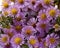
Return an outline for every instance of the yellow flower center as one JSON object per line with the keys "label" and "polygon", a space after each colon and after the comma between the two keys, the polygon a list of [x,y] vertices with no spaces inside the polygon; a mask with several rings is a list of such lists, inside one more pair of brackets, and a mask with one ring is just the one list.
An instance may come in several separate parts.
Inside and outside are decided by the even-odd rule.
{"label": "yellow flower center", "polygon": [[50,42],[52,45],[55,41],[55,39],[54,38],[50,38]]}
{"label": "yellow flower center", "polygon": [[50,5],[50,0],[44,0],[44,3],[48,5],[49,3]]}
{"label": "yellow flower center", "polygon": [[52,8],[49,12],[50,16],[54,17],[56,13],[57,12],[53,9]]}
{"label": "yellow flower center", "polygon": [[22,4],[24,3],[24,0],[18,0],[19,3]]}
{"label": "yellow flower center", "polygon": [[12,34],[14,33],[10,32],[7,34],[11,37],[14,35]]}
{"label": "yellow flower center", "polygon": [[7,16],[8,15],[8,11],[4,11],[4,15]]}
{"label": "yellow flower center", "polygon": [[7,37],[3,37],[2,40],[2,42],[5,42],[3,43],[7,42]]}
{"label": "yellow flower center", "polygon": [[60,27],[58,26],[60,25],[56,24],[54,25],[55,29],[58,29]]}
{"label": "yellow flower center", "polygon": [[34,45],[36,42],[36,40],[32,38],[33,39],[29,39],[31,40],[29,41],[31,45]]}
{"label": "yellow flower center", "polygon": [[41,24],[40,27],[44,29],[46,28],[46,24]]}
{"label": "yellow flower center", "polygon": [[11,12],[12,12],[13,15],[16,15],[17,13],[17,9],[16,8],[12,8]]}
{"label": "yellow flower center", "polygon": [[8,2],[4,2],[3,4],[4,8],[8,8],[9,4],[8,6]]}
{"label": "yellow flower center", "polygon": [[46,19],[46,14],[43,13],[40,18],[43,20]]}
{"label": "yellow flower center", "polygon": [[44,46],[46,46],[46,41],[44,41]]}
{"label": "yellow flower center", "polygon": [[31,34],[31,30],[29,29],[27,29],[26,32],[26,34],[30,35]]}
{"label": "yellow flower center", "polygon": [[16,18],[17,21],[20,21],[21,19],[20,15],[19,17]]}
{"label": "yellow flower center", "polygon": [[14,28],[18,31],[21,30],[21,26],[19,25],[18,25]]}
{"label": "yellow flower center", "polygon": [[15,44],[20,44],[22,40],[21,38],[17,37],[14,39]]}

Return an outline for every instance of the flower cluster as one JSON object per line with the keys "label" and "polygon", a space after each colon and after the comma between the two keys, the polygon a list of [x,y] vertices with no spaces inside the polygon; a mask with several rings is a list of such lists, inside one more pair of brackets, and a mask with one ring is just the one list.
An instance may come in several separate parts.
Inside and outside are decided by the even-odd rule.
{"label": "flower cluster", "polygon": [[54,48],[58,45],[60,40],[59,41],[60,38],[59,33],[60,35],[59,31],[60,33],[60,24],[57,23],[56,20],[60,21],[56,18],[58,18],[60,14],[59,15],[60,12],[58,8],[55,8],[54,4],[54,0],[3,0],[2,5],[3,9],[2,10],[2,15],[1,13],[2,20],[0,22],[1,22],[0,29],[1,34],[0,35],[0,45],[4,48]]}

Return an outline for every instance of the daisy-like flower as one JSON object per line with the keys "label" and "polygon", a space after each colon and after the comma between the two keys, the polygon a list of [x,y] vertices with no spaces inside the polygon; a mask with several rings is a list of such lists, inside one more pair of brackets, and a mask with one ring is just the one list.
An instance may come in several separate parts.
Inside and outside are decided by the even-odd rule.
{"label": "daisy-like flower", "polygon": [[36,30],[31,26],[26,26],[22,28],[22,32],[20,32],[26,36],[34,35],[35,32],[36,34]]}
{"label": "daisy-like flower", "polygon": [[13,47],[17,47],[23,44],[24,44],[24,36],[21,34],[18,34],[14,35],[11,39],[11,43]]}
{"label": "daisy-like flower", "polygon": [[59,24],[55,24],[53,27],[55,30],[56,31],[60,30],[60,28]]}
{"label": "daisy-like flower", "polygon": [[1,34],[0,41],[0,45],[4,46],[5,45],[9,44],[9,36],[6,34]]}
{"label": "daisy-like flower", "polygon": [[50,48],[55,48],[59,43],[59,36],[57,34],[51,33],[53,34],[47,35],[46,40],[46,42],[49,47]]}
{"label": "daisy-like flower", "polygon": [[32,26],[35,27],[36,27],[37,19],[33,18],[31,18],[27,23],[27,24]]}
{"label": "daisy-like flower", "polygon": [[33,46],[31,47],[34,48],[32,47],[37,48],[38,48],[39,44],[39,43],[36,37],[34,36],[30,36],[30,38],[28,40],[29,47]]}
{"label": "daisy-like flower", "polygon": [[46,43],[46,39],[42,39],[42,42],[40,44],[40,48],[48,48],[47,44]]}
{"label": "daisy-like flower", "polygon": [[19,5],[12,5],[14,6],[10,6],[9,10],[10,14],[12,17],[17,15],[20,11],[19,7],[17,6]]}
{"label": "daisy-like flower", "polygon": [[17,24],[13,26],[14,30],[18,33],[21,33],[22,27],[22,25],[21,24]]}
{"label": "daisy-like flower", "polygon": [[54,18],[55,20],[57,18],[59,14],[59,10],[54,8],[55,7],[51,7],[49,8],[48,8],[46,12],[48,17],[49,17],[50,20]]}
{"label": "daisy-like flower", "polygon": [[30,3],[25,0],[15,0],[15,4],[19,6],[19,8],[24,8],[28,6],[29,4]]}
{"label": "daisy-like flower", "polygon": [[38,12],[36,11],[40,10],[41,7],[42,9],[41,1],[39,0],[29,0],[29,4],[28,8],[33,9],[31,10]]}
{"label": "daisy-like flower", "polygon": [[9,6],[9,5],[8,1],[3,1],[2,4],[3,8],[8,8]]}
{"label": "daisy-like flower", "polygon": [[46,13],[47,15],[46,10],[40,10],[39,15],[37,17],[39,22],[42,21],[48,21],[49,23],[48,15],[47,17]]}
{"label": "daisy-like flower", "polygon": [[19,24],[24,25],[26,19],[24,18],[26,18],[24,14],[21,12],[17,14],[13,20],[13,22],[15,25]]}
{"label": "daisy-like flower", "polygon": [[8,44],[2,47],[3,48],[13,48],[13,45],[12,47],[11,43]]}
{"label": "daisy-like flower", "polygon": [[50,27],[49,28],[48,22],[41,22],[43,21],[39,22],[36,24],[36,28],[40,33],[43,32],[48,32]]}
{"label": "daisy-like flower", "polygon": [[11,27],[10,29],[4,28],[3,30],[5,34],[7,34],[10,38],[14,37],[12,36],[15,35],[17,32]]}
{"label": "daisy-like flower", "polygon": [[9,13],[8,9],[4,9],[2,12],[3,15],[5,16],[9,16]]}
{"label": "daisy-like flower", "polygon": [[54,0],[40,0],[43,6],[43,7],[47,9],[49,7],[53,5]]}

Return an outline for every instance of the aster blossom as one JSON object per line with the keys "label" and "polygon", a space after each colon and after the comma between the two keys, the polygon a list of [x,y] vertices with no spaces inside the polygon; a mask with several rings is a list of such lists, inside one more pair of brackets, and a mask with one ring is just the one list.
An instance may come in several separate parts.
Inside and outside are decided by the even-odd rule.
{"label": "aster blossom", "polygon": [[55,8],[55,1],[53,0],[3,0],[2,3],[2,12],[0,14],[0,44],[2,47],[3,48],[55,48],[60,45],[60,10],[57,8]]}

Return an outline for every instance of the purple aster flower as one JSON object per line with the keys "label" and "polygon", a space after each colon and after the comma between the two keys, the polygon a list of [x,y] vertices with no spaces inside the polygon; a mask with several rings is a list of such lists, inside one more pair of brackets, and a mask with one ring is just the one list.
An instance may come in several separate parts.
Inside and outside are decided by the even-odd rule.
{"label": "purple aster flower", "polygon": [[2,4],[2,13],[4,16],[9,15],[9,11],[10,5],[8,1],[3,1]]}
{"label": "purple aster flower", "polygon": [[26,18],[24,14],[21,12],[18,14],[17,14],[13,20],[13,22],[15,25],[20,24],[21,24],[23,27],[26,21]]}
{"label": "purple aster flower", "polygon": [[22,33],[21,32],[23,26],[20,24],[17,24],[13,25],[14,30],[18,33]]}
{"label": "purple aster flower", "polygon": [[59,36],[57,34],[51,33],[53,34],[47,35],[46,40],[46,42],[49,47],[50,48],[55,48],[59,43]]}
{"label": "purple aster flower", "polygon": [[25,0],[16,0],[15,3],[15,4],[19,6],[19,8],[25,8],[29,3]]}
{"label": "purple aster flower", "polygon": [[33,18],[31,18],[27,23],[27,24],[32,26],[35,27],[36,27],[37,19]]}
{"label": "purple aster flower", "polygon": [[13,38],[11,37],[17,33],[13,28],[7,29],[8,28],[3,28],[4,33],[6,34],[11,38]]}
{"label": "purple aster flower", "polygon": [[38,48],[39,44],[38,39],[34,36],[30,36],[28,40],[28,43],[29,47],[33,47],[31,48],[35,47],[33,48]]}
{"label": "purple aster flower", "polygon": [[5,16],[9,16],[9,10],[7,9],[3,9],[2,12],[3,15]]}
{"label": "purple aster flower", "polygon": [[50,20],[54,18],[55,20],[57,18],[59,14],[59,10],[54,8],[55,7],[49,7],[46,12],[48,17],[49,17]]}
{"label": "purple aster flower", "polygon": [[12,5],[11,7],[10,5],[9,11],[11,16],[13,17],[17,15],[20,11],[20,7],[19,9],[18,5]]}
{"label": "purple aster flower", "polygon": [[60,28],[59,24],[55,24],[53,27],[55,30],[56,31],[60,30]]}
{"label": "purple aster flower", "polygon": [[21,33],[25,35],[27,37],[31,35],[35,35],[33,34],[37,32],[32,26],[26,26],[22,28],[22,32]]}
{"label": "purple aster flower", "polygon": [[44,10],[40,10],[39,15],[37,17],[39,22],[42,21],[48,21],[49,23],[49,19],[47,15],[45,14],[47,14],[45,8]]}
{"label": "purple aster flower", "polygon": [[40,0],[40,2],[41,2],[43,7],[47,9],[49,7],[53,5],[54,0]]}
{"label": "purple aster flower", "polygon": [[6,34],[1,34],[0,41],[0,45],[3,46],[9,44],[9,36]]}
{"label": "purple aster flower", "polygon": [[10,43],[2,47],[5,48],[12,48],[14,47],[10,44],[12,43]]}
{"label": "purple aster flower", "polygon": [[48,22],[41,22],[43,21],[39,22],[36,24],[36,28],[40,33],[43,32],[41,33],[45,32],[48,32],[50,27],[49,26]]}
{"label": "purple aster flower", "polygon": [[18,34],[14,35],[11,39],[11,43],[13,47],[17,47],[23,44],[24,44],[24,36],[21,34]]}
{"label": "purple aster flower", "polygon": [[[39,5],[41,4],[40,0],[29,0],[29,4],[28,8],[32,9],[32,10],[37,12],[41,6]],[[38,7],[37,8],[37,6],[38,6]]]}
{"label": "purple aster flower", "polygon": [[47,44],[46,43],[46,39],[42,39],[42,42],[40,44],[40,48],[48,48]]}

